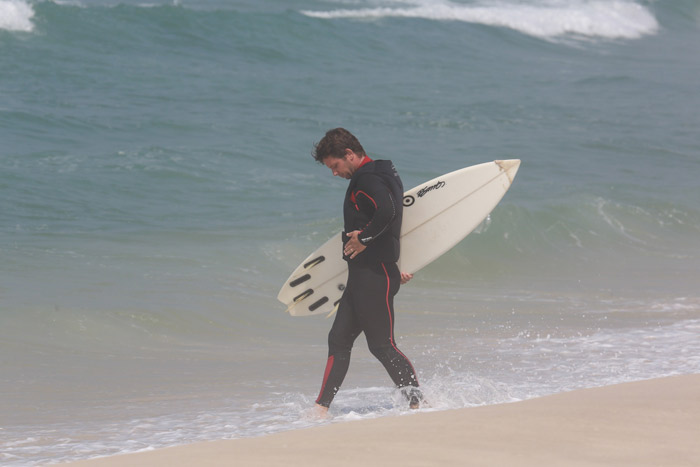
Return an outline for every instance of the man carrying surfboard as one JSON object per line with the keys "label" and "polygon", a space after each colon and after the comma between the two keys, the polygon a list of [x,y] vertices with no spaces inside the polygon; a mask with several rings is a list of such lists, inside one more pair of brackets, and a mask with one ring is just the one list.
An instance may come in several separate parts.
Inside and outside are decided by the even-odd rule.
{"label": "man carrying surfboard", "polygon": [[343,207],[344,225],[342,256],[348,263],[348,279],[328,338],[329,352],[321,390],[316,402],[317,410],[324,416],[340,387],[348,370],[352,346],[356,338],[364,331],[371,352],[384,366],[395,385],[400,388],[411,408],[418,408],[423,398],[413,366],[396,345],[394,337],[394,311],[393,300],[401,285],[411,279],[411,274],[401,274],[396,263],[399,257],[400,235],[403,211],[403,185],[392,162],[385,160],[372,160],[365,152],[357,138],[346,129],[337,128],[328,131],[314,149],[314,158],[328,167],[334,175],[350,180]]}

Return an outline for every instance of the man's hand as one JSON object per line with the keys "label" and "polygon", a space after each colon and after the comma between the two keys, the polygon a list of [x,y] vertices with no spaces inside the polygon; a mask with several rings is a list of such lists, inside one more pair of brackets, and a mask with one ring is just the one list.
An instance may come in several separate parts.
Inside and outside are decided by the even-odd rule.
{"label": "man's hand", "polygon": [[407,283],[413,278],[413,274],[406,273],[402,272],[401,275],[401,283],[402,285]]}
{"label": "man's hand", "polygon": [[357,230],[346,234],[349,238],[344,248],[344,254],[352,259],[354,259],[357,255],[365,250],[367,247],[360,242],[358,237],[361,231]]}

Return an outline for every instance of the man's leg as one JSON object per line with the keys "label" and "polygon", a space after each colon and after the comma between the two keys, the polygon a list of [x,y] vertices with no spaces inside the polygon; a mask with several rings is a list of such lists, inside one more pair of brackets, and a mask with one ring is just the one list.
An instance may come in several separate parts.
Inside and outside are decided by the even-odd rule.
{"label": "man's leg", "polygon": [[328,336],[328,357],[322,385],[316,404],[328,408],[340,387],[348,371],[353,343],[362,331],[355,317],[349,300],[350,282],[348,282],[348,288],[342,298],[332,327]]}
{"label": "man's leg", "polygon": [[362,287],[363,293],[356,304],[358,318],[365,333],[370,351],[383,365],[394,383],[399,388],[407,388],[403,391],[412,408],[417,408],[422,397],[415,371],[410,361],[397,347],[394,338],[394,314],[393,299],[399,288],[401,277],[396,265],[392,263],[380,267],[362,277]]}

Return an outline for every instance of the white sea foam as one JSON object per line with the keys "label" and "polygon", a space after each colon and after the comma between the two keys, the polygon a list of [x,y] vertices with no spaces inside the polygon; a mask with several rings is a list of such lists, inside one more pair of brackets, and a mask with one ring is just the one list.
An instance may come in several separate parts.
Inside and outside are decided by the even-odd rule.
{"label": "white sea foam", "polygon": [[24,1],[20,0],[0,0],[0,30],[32,32],[34,26],[32,19],[35,13],[31,5]]}
{"label": "white sea foam", "polygon": [[442,21],[459,21],[513,29],[525,34],[546,39],[557,38],[564,36],[579,36],[608,39],[635,39],[656,33],[660,26],[649,8],[627,0],[601,1],[575,0],[553,0],[528,3],[518,2],[507,2],[479,3],[466,5],[449,1],[424,0],[412,2],[410,6],[402,5],[397,7],[395,2],[389,2],[377,7],[323,11],[302,11],[307,16],[327,19],[340,18],[375,19],[390,17],[407,18],[419,18]]}

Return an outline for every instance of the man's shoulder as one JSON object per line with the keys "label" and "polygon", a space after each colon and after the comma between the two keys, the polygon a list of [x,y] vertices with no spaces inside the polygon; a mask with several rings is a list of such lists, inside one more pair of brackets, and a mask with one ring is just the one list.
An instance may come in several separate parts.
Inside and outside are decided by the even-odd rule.
{"label": "man's shoulder", "polygon": [[351,185],[354,189],[359,189],[364,188],[368,189],[377,188],[386,188],[390,190],[392,186],[396,185],[402,190],[402,182],[394,165],[391,160],[374,160],[358,169],[353,178]]}
{"label": "man's shoulder", "polygon": [[357,172],[357,176],[355,182],[355,184],[358,188],[376,186],[377,183],[385,187],[386,182],[382,174],[371,170],[366,170],[368,171]]}
{"label": "man's shoulder", "polygon": [[373,176],[379,178],[386,176],[394,176],[398,177],[398,173],[392,161],[390,160],[374,160],[362,166],[356,173],[358,177]]}

